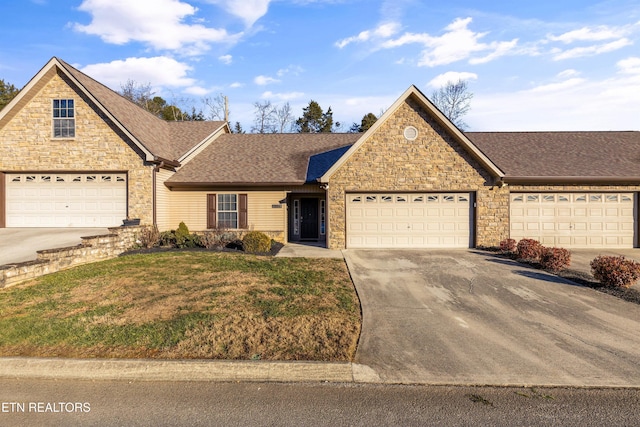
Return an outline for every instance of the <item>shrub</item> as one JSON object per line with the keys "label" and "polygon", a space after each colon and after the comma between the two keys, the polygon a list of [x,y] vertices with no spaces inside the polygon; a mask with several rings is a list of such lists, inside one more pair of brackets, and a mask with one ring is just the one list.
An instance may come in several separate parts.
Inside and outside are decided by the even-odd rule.
{"label": "shrub", "polygon": [[176,242],[175,243],[176,247],[181,248],[187,247],[186,245],[190,235],[188,228],[184,222],[180,222],[178,228],[175,232],[175,238]]}
{"label": "shrub", "polygon": [[627,288],[631,286],[640,279],[640,263],[633,260],[627,259],[623,256],[609,256],[601,255],[592,260],[590,264],[593,276],[604,286],[609,287],[620,287]]}
{"label": "shrub", "polygon": [[266,234],[256,231],[251,231],[244,236],[243,241],[243,246],[245,251],[251,253],[262,253],[269,252],[271,248],[271,240]]}
{"label": "shrub", "polygon": [[509,238],[501,241],[499,245],[500,251],[503,253],[511,253],[515,252],[516,248],[516,240]]}
{"label": "shrub", "polygon": [[571,260],[571,253],[569,250],[562,248],[557,248],[543,248],[542,254],[540,257],[540,263],[543,268],[552,272],[558,272],[565,269],[570,266]]}
{"label": "shrub", "polygon": [[160,246],[167,247],[173,247],[176,245],[175,230],[171,230],[173,231],[164,231],[160,233],[159,240]]}
{"label": "shrub", "polygon": [[516,247],[516,253],[518,258],[523,260],[532,261],[539,261],[543,251],[543,247],[538,240],[530,239],[521,239],[518,243]]}
{"label": "shrub", "polygon": [[238,232],[231,231],[224,229],[213,229],[204,232],[200,237],[201,242],[202,246],[209,249],[214,248],[222,248],[227,247],[228,244],[234,241],[239,240],[240,236]]}
{"label": "shrub", "polygon": [[142,227],[137,236],[137,242],[141,247],[146,248],[152,248],[156,246],[160,243],[160,233],[158,230],[157,226],[153,225],[154,226],[148,226]]}

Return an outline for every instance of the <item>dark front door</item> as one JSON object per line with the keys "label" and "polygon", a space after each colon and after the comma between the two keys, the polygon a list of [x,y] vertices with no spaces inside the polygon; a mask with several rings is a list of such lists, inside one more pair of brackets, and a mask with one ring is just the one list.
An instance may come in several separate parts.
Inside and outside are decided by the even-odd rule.
{"label": "dark front door", "polygon": [[300,239],[318,239],[318,199],[314,198],[301,198],[301,232]]}

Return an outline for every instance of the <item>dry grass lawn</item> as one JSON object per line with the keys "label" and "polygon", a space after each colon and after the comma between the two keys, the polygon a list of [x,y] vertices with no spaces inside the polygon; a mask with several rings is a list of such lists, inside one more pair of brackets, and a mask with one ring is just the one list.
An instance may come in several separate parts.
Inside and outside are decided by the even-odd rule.
{"label": "dry grass lawn", "polygon": [[349,361],[354,357],[361,324],[359,302],[344,262],[336,259],[273,258],[241,254],[187,251],[126,256],[49,275],[16,287],[0,290],[0,356],[20,356],[177,358]]}

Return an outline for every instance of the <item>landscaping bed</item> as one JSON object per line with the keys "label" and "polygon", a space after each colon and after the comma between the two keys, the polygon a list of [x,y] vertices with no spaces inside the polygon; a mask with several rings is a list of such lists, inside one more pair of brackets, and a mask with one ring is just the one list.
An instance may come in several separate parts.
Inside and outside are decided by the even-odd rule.
{"label": "landscaping bed", "polygon": [[92,358],[241,359],[351,361],[355,353],[361,322],[359,301],[343,260],[333,259],[277,258],[239,253],[217,252],[199,250],[179,251],[172,250],[146,254],[134,254],[78,267],[46,276],[15,287],[0,290],[0,356],[81,357]]}

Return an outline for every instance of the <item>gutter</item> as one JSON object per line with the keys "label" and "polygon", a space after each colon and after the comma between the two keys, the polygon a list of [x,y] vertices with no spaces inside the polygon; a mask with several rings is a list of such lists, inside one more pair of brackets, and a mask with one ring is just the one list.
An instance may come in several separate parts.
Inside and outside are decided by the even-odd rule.
{"label": "gutter", "polygon": [[623,185],[621,184],[636,185],[640,185],[640,176],[622,177],[600,176],[555,176],[551,177],[547,176],[514,176],[510,177],[508,176],[501,179],[503,184],[523,184],[521,185],[538,184],[553,185],[560,184],[567,185],[590,184],[600,184],[604,185],[608,184]]}

